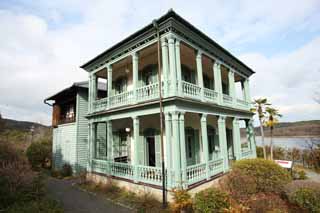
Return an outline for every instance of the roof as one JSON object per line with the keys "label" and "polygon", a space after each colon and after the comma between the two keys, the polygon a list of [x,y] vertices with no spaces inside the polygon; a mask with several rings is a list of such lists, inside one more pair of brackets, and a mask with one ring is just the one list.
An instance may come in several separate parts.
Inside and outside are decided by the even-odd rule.
{"label": "roof", "polygon": [[[194,32],[207,42],[208,42],[216,48],[223,52],[223,53],[242,66],[252,74],[255,73],[251,68],[246,65],[217,43],[194,26],[175,12],[171,9],[167,12],[167,13],[156,20],[157,21],[159,25],[164,22],[172,18],[178,21]],[[120,48],[129,42],[140,36],[150,30],[153,29],[153,22],[151,22],[151,23],[139,30],[129,36],[113,46],[103,52],[87,62],[81,66],[79,67],[84,69],[91,64],[96,62],[104,57],[109,56],[113,52],[119,48]]]}
{"label": "roof", "polygon": [[[74,82],[71,86],[66,88],[51,96],[45,99],[44,101],[53,100],[55,100],[56,97],[63,94],[64,93],[68,92],[74,89],[80,88],[84,88],[84,89],[88,90],[89,86],[89,85],[88,81],[83,81],[81,82]],[[106,91],[106,84],[101,82],[98,82],[98,90],[105,91]]]}

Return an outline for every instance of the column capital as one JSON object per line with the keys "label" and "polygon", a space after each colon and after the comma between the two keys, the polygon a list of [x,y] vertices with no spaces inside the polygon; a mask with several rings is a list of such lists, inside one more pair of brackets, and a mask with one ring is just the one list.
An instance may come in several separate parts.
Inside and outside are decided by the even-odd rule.
{"label": "column capital", "polygon": [[239,123],[239,118],[235,117],[233,119],[233,124],[234,124],[238,125]]}
{"label": "column capital", "polygon": [[139,120],[139,116],[132,116],[132,118],[131,116],[132,120],[136,121]]}
{"label": "column capital", "polygon": [[175,37],[171,34],[169,35],[168,35],[167,39],[168,37],[168,43],[174,43]]}
{"label": "column capital", "polygon": [[220,67],[222,63],[220,61],[216,60],[214,62],[214,66],[216,66],[217,68],[221,68]]}
{"label": "column capital", "polygon": [[204,112],[201,116],[201,120],[202,122],[206,122],[207,120],[207,116],[209,116],[205,113]]}
{"label": "column capital", "polygon": [[180,46],[180,39],[176,39],[175,44],[175,46]]}
{"label": "column capital", "polygon": [[169,117],[171,114],[170,112],[164,112],[165,118]]}
{"label": "column capital", "polygon": [[111,72],[112,70],[112,65],[110,64],[108,64],[107,67],[108,72]]}
{"label": "column capital", "polygon": [[167,38],[166,37],[162,37],[161,40],[161,45],[163,46],[167,46],[168,45]]}
{"label": "column capital", "polygon": [[222,115],[220,115],[218,119],[218,122],[225,122],[226,118],[226,116]]}
{"label": "column capital", "polygon": [[203,54],[202,50],[197,50],[196,60],[197,59],[201,59],[202,58],[202,54]]}
{"label": "column capital", "polygon": [[138,60],[139,58],[139,53],[137,52],[133,52],[132,55],[132,60]]}

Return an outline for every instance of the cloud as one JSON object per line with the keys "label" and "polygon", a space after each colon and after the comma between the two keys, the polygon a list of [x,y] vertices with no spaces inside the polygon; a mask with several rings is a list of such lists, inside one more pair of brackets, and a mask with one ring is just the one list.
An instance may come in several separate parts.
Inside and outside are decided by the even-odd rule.
{"label": "cloud", "polygon": [[[0,42],[0,111],[7,117],[18,119],[39,121],[46,124],[50,124],[51,109],[42,102],[44,98],[70,85],[74,82],[87,79],[87,73],[78,67],[82,64],[130,34],[149,23],[154,19],[162,15],[170,8],[174,8],[178,13],[229,50],[239,53],[246,62],[258,71],[251,81],[254,95],[268,95],[276,103],[280,105],[291,104],[298,105],[300,100],[307,104],[312,104],[309,98],[316,85],[315,76],[319,77],[318,54],[319,40],[315,39],[299,49],[290,50],[284,55],[274,55],[267,57],[264,51],[254,51],[257,43],[261,44],[270,42],[270,38],[283,37],[290,39],[293,33],[318,33],[320,29],[318,22],[320,15],[319,11],[320,1],[312,0],[294,3],[288,0],[259,2],[246,0],[229,2],[216,0],[212,1],[192,2],[166,0],[147,4],[143,1],[121,0],[111,2],[102,0],[90,1],[79,0],[33,1],[19,0],[14,4],[0,2],[0,23],[1,27]],[[271,89],[261,85],[261,81],[272,85]],[[297,118],[290,115],[288,120]],[[299,95],[299,100],[291,94]]]}

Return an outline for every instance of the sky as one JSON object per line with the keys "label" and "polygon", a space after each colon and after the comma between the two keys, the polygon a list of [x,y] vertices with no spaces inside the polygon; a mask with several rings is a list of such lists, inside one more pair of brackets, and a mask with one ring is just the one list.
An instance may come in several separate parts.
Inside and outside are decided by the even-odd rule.
{"label": "sky", "polygon": [[278,109],[283,116],[280,121],[291,121],[320,119],[320,105],[315,101],[316,95],[320,90],[320,0],[280,0],[257,1],[253,0],[225,1],[221,0],[189,1],[166,0],[160,1],[152,1],[64,0],[47,1],[27,0],[0,0],[0,113],[6,118],[39,122],[43,124],[51,124],[51,108],[42,102],[45,98],[78,81],[87,80],[88,74],[78,67],[108,48],[164,14],[171,8],[245,63],[256,72],[250,79],[251,96],[254,98],[265,97]]}

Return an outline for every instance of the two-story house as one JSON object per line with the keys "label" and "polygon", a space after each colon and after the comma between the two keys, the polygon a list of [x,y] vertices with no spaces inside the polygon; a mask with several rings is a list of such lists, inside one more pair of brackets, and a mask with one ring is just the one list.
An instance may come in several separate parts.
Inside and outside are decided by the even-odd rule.
{"label": "two-story house", "polygon": [[[161,70],[158,69],[158,41],[157,32],[153,22],[113,46],[80,67],[89,73],[88,106],[88,112],[84,116],[87,120],[88,126],[77,131],[87,131],[88,136],[87,147],[88,154],[85,158],[87,163],[86,168],[89,177],[96,180],[103,180],[109,177],[121,184],[135,190],[142,186],[159,191],[162,184],[160,130],[159,84],[158,71],[161,76],[163,110],[164,114],[164,152],[166,183],[167,188],[183,187],[190,190],[212,181],[217,177],[228,171],[233,160],[256,157],[256,152],[250,105],[249,77],[255,72],[187,21],[171,10],[156,20],[160,37],[160,60]],[[242,141],[240,135],[240,127],[246,128],[246,138]],[[99,84],[106,85],[105,89],[98,89]]]}

